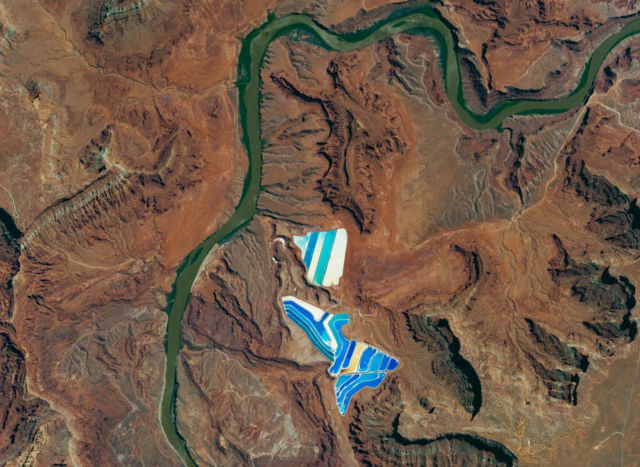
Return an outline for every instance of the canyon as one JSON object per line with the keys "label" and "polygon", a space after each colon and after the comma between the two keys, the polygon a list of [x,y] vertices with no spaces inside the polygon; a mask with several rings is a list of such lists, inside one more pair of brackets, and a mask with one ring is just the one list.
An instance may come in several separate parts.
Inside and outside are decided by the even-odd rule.
{"label": "canyon", "polygon": [[[637,463],[638,361],[636,289],[640,281],[640,209],[639,36],[625,38],[607,56],[583,102],[564,113],[510,116],[498,128],[472,129],[461,119],[447,93],[439,45],[429,34],[397,34],[349,52],[332,51],[305,34],[286,33],[269,44],[260,70],[262,162],[255,215],[208,252],[197,248],[231,219],[244,194],[248,163],[236,76],[243,38],[271,18],[300,12],[337,34],[365,29],[418,2],[397,3],[384,0],[215,2],[9,0],[0,6],[0,378],[0,462],[10,465],[180,464],[185,462],[168,440],[160,416],[167,358],[165,342],[174,282],[193,254],[204,256],[186,300],[176,361],[173,425],[190,459],[199,465],[240,464],[531,465]],[[615,1],[511,3],[442,0],[431,5],[455,34],[464,102],[477,115],[513,99],[560,99],[578,86],[580,75],[596,47],[637,15],[633,2]],[[400,363],[376,389],[362,389],[342,417],[338,411],[326,361],[284,312],[279,299],[290,294],[326,310],[351,316],[344,335],[392,354]],[[343,278],[335,288],[310,283],[294,235],[344,227],[349,239]]]}

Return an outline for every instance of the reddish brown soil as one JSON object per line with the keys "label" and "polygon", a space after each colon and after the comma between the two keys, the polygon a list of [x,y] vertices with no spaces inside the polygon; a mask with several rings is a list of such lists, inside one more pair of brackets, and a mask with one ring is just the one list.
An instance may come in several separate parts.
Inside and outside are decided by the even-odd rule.
{"label": "reddish brown soil", "polygon": [[[352,53],[334,53],[283,37],[271,44],[262,70],[264,162],[257,214],[249,225],[209,255],[197,280],[184,317],[183,346],[179,356],[176,424],[195,460],[202,465],[384,465],[596,465],[638,462],[640,384],[633,379],[638,357],[636,289],[640,283],[640,220],[639,39],[627,39],[608,56],[585,105],[561,115],[516,117],[505,122],[506,131],[472,131],[459,120],[446,97],[436,46],[428,37],[400,35]],[[158,412],[164,383],[165,302],[181,260],[229,217],[241,193],[247,162],[239,127],[235,77],[242,37],[273,14],[305,11],[318,21],[339,31],[365,28],[397,7],[387,0],[209,2],[9,0],[0,5],[0,209],[0,313],[0,463],[10,465],[179,465],[160,425]],[[462,0],[435,5],[460,37],[464,96],[477,112],[509,97],[559,97],[574,87],[591,50],[633,11],[633,2],[479,2]],[[326,361],[281,310],[280,297],[291,294],[352,318],[344,334],[385,350],[401,362],[378,389],[360,391],[344,417],[338,413]],[[341,286],[326,290],[309,284],[291,236],[335,227],[346,227],[350,239]]]}

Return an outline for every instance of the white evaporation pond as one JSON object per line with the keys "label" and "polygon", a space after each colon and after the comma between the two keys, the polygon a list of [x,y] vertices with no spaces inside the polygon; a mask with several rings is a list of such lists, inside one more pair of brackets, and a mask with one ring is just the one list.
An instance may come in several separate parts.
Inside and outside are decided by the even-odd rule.
{"label": "white evaporation pond", "polygon": [[297,247],[301,250],[303,261],[307,270],[306,278],[313,284],[324,286],[337,286],[343,274],[344,265],[347,243],[347,231],[343,228],[333,230],[316,232],[310,232],[304,236],[294,236],[293,239]]}

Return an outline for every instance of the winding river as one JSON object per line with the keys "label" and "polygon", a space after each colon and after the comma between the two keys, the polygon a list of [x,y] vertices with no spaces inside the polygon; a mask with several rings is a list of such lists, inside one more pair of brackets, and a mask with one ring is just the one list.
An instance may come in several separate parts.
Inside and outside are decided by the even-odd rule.
{"label": "winding river", "polygon": [[239,115],[243,133],[243,142],[249,155],[249,167],[240,201],[230,219],[217,231],[208,237],[189,253],[178,270],[172,293],[168,297],[168,320],[165,343],[167,357],[164,389],[161,405],[161,422],[167,438],[184,463],[189,466],[196,465],[176,427],[175,408],[177,390],[176,369],[182,334],[182,318],[187,305],[193,283],[204,260],[213,247],[224,242],[249,223],[257,209],[262,167],[262,145],[259,113],[260,105],[260,71],[267,46],[275,39],[287,33],[299,39],[309,39],[322,46],[335,51],[350,51],[382,40],[397,33],[430,34],[438,43],[447,96],[461,120],[470,127],[479,130],[499,127],[506,118],[514,115],[562,113],[584,103],[592,88],[596,74],[609,52],[623,39],[640,32],[640,17],[636,17],[601,43],[595,50],[587,63],[577,87],[565,97],[549,100],[518,99],[503,102],[493,107],[485,114],[476,114],[467,107],[464,100],[459,64],[456,54],[456,39],[449,24],[430,6],[422,6],[418,8],[396,10],[384,20],[364,30],[340,35],[329,31],[305,15],[290,15],[278,18],[271,15],[263,25],[250,32],[243,42],[238,65]]}

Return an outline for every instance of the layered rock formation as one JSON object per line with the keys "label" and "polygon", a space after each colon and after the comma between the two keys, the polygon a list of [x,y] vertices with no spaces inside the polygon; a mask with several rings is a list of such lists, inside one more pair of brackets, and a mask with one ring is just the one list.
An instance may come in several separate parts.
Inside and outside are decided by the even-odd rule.
{"label": "layered rock formation", "polygon": [[[188,74],[180,61],[192,52],[208,57],[215,49],[200,41],[199,27],[209,27],[211,13],[158,2],[29,2],[6,2],[0,10],[2,89],[2,158],[2,220],[12,217],[17,227],[2,229],[1,318],[11,332],[2,335],[3,394],[12,394],[3,410],[0,462],[21,465],[142,463],[169,465],[179,464],[160,427],[158,409],[164,381],[165,298],[181,259],[226,219],[239,198],[246,161],[236,131],[237,116],[232,86],[224,83],[234,75],[235,65],[219,67],[220,60],[211,55],[212,67],[225,73],[213,77],[202,67]],[[262,20],[263,11],[226,10],[235,20],[218,30],[218,57],[226,55],[228,46],[240,49],[235,37],[249,29],[253,17]]]}

